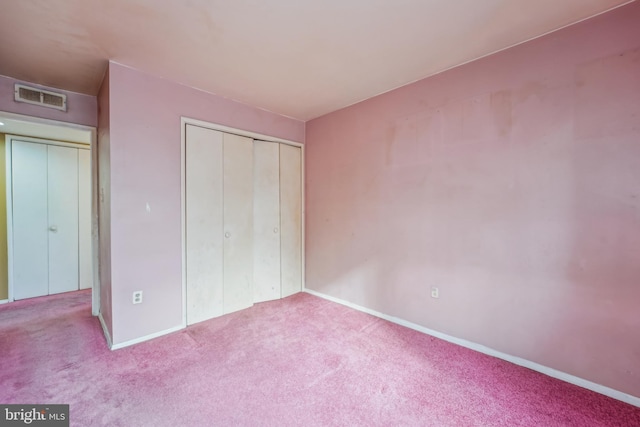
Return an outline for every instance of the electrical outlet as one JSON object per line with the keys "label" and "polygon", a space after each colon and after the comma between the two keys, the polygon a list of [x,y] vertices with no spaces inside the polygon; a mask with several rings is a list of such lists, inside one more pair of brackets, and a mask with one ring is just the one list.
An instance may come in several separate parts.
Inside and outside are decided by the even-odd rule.
{"label": "electrical outlet", "polygon": [[439,288],[437,287],[432,287],[431,290],[431,297],[436,299],[439,298]]}
{"label": "electrical outlet", "polygon": [[142,303],[143,293],[143,291],[134,291],[132,300],[133,304],[138,304]]}

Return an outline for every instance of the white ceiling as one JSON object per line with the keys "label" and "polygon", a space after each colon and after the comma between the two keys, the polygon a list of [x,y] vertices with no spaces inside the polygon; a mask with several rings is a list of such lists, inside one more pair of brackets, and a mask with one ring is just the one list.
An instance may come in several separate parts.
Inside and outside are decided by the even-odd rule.
{"label": "white ceiling", "polygon": [[203,90],[302,120],[316,117],[559,28],[628,2],[624,0],[0,0],[0,74],[40,84],[93,95],[97,93],[108,59]]}

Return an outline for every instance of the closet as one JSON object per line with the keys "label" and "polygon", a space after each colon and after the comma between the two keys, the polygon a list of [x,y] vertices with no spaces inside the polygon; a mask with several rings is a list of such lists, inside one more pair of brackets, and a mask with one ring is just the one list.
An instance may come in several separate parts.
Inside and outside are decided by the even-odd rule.
{"label": "closet", "polygon": [[10,208],[11,268],[13,295],[15,300],[76,290],[90,287],[92,282],[91,263],[91,235],[90,212],[91,207],[90,172],[90,152],[88,146],[20,137],[10,137],[10,167],[8,176],[9,204]]}
{"label": "closet", "polygon": [[194,125],[186,124],[185,135],[185,253],[187,325],[249,307],[254,303],[285,297],[302,290],[302,159],[300,147],[277,142],[259,140]]}
{"label": "closet", "polygon": [[257,140],[254,143],[254,210],[253,214],[254,234],[254,302],[261,302],[289,296],[301,290],[302,266],[302,214],[301,148],[289,145]]}

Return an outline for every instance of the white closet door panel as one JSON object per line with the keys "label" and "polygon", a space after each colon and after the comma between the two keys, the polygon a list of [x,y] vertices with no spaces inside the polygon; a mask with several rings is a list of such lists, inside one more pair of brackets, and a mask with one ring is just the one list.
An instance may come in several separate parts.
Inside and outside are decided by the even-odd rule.
{"label": "white closet door panel", "polygon": [[282,297],[288,296],[302,290],[302,162],[300,148],[280,143],[280,188],[281,210],[281,275]]}
{"label": "white closet door panel", "polygon": [[86,149],[78,149],[78,210],[79,216],[78,221],[79,243],[79,285],[80,289],[84,289],[91,288],[93,279],[92,268],[92,250],[91,227],[91,163],[90,150]]}
{"label": "white closet door panel", "polygon": [[254,268],[253,272],[254,302],[261,302],[280,298],[281,293],[280,274],[280,200],[279,177],[279,144],[265,141],[254,141],[254,197],[253,201],[254,247]]}
{"label": "white closet door panel", "polygon": [[253,304],[253,156],[253,139],[225,133],[223,137],[224,143],[224,276],[224,312],[228,313],[249,307]]}
{"label": "white closet door panel", "polygon": [[49,145],[48,150],[48,205],[49,227],[49,294],[71,291],[79,289],[78,238],[78,149],[66,147]]}
{"label": "white closet door panel", "polygon": [[187,323],[192,324],[223,314],[223,156],[223,133],[195,126],[187,125],[186,132],[186,265],[187,292]]}
{"label": "white closet door panel", "polygon": [[47,199],[47,145],[24,142],[14,140],[12,144],[12,180],[13,218],[13,284],[14,296],[15,300],[45,295],[48,295],[48,242]]}

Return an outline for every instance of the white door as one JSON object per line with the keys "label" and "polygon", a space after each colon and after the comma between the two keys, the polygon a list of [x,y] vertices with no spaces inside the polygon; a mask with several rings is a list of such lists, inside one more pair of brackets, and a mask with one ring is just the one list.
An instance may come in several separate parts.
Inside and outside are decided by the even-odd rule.
{"label": "white door", "polygon": [[223,133],[195,126],[186,125],[185,165],[186,205],[186,276],[187,324],[197,323],[223,314]]}
{"label": "white door", "polygon": [[224,133],[223,137],[224,169],[223,187],[224,199],[223,205],[224,225],[223,262],[224,288],[224,313],[229,313],[249,307],[253,304],[253,140],[250,138]]}
{"label": "white door", "polygon": [[49,294],[61,293],[79,289],[78,275],[79,271],[79,262],[78,242],[79,238],[78,227],[78,149],[60,146],[48,145],[48,215],[49,235],[48,239],[49,261]]}
{"label": "white door", "polygon": [[254,235],[254,269],[253,273],[254,293],[254,302],[259,302],[277,299],[281,298],[280,237],[280,185],[279,144],[277,143],[255,140],[254,145],[254,198],[253,213]]}
{"label": "white door", "polygon": [[191,324],[249,307],[255,302],[277,299],[301,291],[302,285],[302,169],[301,148],[284,144],[262,141],[187,124],[185,128],[184,186],[185,196],[185,307],[187,324]]}
{"label": "white door", "polygon": [[302,167],[301,148],[280,143],[280,191],[281,213],[280,217],[281,241],[281,274],[282,298],[302,291]]}
{"label": "white door", "polygon": [[55,145],[31,141],[12,140],[11,147],[12,256],[13,298],[19,299],[77,290],[82,276],[89,288],[92,282],[90,203],[90,169],[89,150],[68,146]]}
{"label": "white door", "polygon": [[11,148],[12,156],[11,160],[12,186],[13,245],[12,258],[14,300],[44,295],[48,294],[49,261],[48,254],[48,235],[49,231],[47,201],[47,145],[17,141],[13,141]]}

